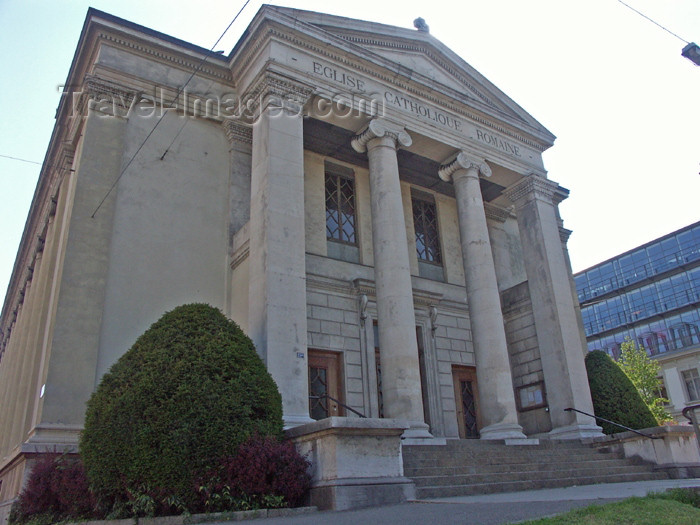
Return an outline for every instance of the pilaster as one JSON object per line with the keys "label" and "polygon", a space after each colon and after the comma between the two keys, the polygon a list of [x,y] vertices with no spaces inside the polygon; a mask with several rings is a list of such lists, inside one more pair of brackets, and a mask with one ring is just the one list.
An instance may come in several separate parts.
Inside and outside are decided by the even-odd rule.
{"label": "pilaster", "polygon": [[[253,125],[250,200],[249,333],[282,395],[284,421],[287,428],[309,422],[306,289],[303,146],[303,122],[300,107],[288,107],[285,101],[279,98],[279,80],[277,76],[265,73],[254,88],[249,100],[258,101],[250,107],[258,113]],[[285,83],[297,95],[310,92],[302,86]]]}
{"label": "pilaster", "polygon": [[534,317],[553,429],[550,434],[555,438],[566,439],[600,435],[600,429],[592,418],[573,412],[564,412],[565,408],[572,407],[589,413],[593,411],[584,360],[585,339],[581,335],[572,291],[570,269],[565,258],[555,202],[556,195],[560,194],[558,184],[538,175],[530,174],[503,192],[515,204]]}
{"label": "pilaster", "polygon": [[122,171],[126,120],[96,109],[88,114],[82,133],[82,144],[77,162],[77,170],[72,177],[72,185],[68,186],[73,193],[68,199],[70,208],[65,244],[58,256],[63,258],[52,336],[48,352],[50,357],[44,397],[39,409],[38,426],[51,429],[47,433],[61,433],[63,428],[70,429],[83,424],[84,406],[95,386],[97,361],[114,213],[117,191],[110,191]]}

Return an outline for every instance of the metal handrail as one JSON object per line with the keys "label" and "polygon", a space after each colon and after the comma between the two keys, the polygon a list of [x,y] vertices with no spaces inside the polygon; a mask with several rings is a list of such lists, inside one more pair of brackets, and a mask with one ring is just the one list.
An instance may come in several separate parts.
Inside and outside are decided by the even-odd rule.
{"label": "metal handrail", "polygon": [[316,396],[310,395],[309,398],[312,399],[321,399],[325,398],[329,399],[334,402],[346,409],[356,414],[363,419],[368,417],[358,411],[327,394],[324,394],[320,396]]}
{"label": "metal handrail", "polygon": [[591,414],[585,412],[574,408],[569,407],[564,409],[564,411],[574,411],[586,415],[613,425],[617,426],[626,430],[650,439],[664,439],[660,436],[654,436],[648,435],[626,426],[610,420]]}

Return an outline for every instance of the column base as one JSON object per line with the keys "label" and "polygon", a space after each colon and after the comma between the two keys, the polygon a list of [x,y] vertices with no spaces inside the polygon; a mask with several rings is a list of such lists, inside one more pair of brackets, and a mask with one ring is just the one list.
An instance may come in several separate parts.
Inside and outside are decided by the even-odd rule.
{"label": "column base", "polygon": [[399,421],[408,427],[403,433],[401,437],[402,443],[406,444],[406,440],[415,440],[432,439],[435,437],[430,433],[428,424],[421,421],[415,421],[397,420]]}
{"label": "column base", "polygon": [[547,434],[552,439],[559,439],[563,440],[572,439],[579,439],[597,437],[602,437],[603,435],[602,428],[596,425],[584,424],[576,424],[572,425],[555,428]]}
{"label": "column base", "polygon": [[485,440],[523,439],[527,438],[521,426],[515,423],[497,423],[480,429],[480,439]]}
{"label": "column base", "polygon": [[286,430],[302,425],[315,422],[315,420],[311,418],[307,415],[299,415],[283,414],[283,420],[284,430]]}

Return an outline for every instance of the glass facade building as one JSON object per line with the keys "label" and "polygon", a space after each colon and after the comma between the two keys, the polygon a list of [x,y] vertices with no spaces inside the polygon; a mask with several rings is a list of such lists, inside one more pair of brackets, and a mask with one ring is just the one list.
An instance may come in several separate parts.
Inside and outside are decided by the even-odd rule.
{"label": "glass facade building", "polygon": [[589,352],[599,348],[615,358],[619,356],[621,343],[627,338],[634,340],[654,356],[700,347],[700,221],[574,275]]}

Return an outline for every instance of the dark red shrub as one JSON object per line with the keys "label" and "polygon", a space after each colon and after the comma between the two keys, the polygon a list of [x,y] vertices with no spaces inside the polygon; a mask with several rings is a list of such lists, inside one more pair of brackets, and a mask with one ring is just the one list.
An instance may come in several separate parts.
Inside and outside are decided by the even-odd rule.
{"label": "dark red shrub", "polygon": [[262,496],[266,495],[283,496],[288,506],[295,506],[301,503],[304,496],[310,486],[310,477],[308,473],[309,462],[299,454],[293,444],[288,441],[280,441],[272,437],[252,437],[242,444],[233,460],[225,464],[225,479],[236,492],[250,496]]}
{"label": "dark red shrub", "polygon": [[78,457],[53,453],[44,455],[35,462],[26,485],[13,506],[10,518],[11,523],[23,523],[40,516],[54,520],[72,518],[86,518],[95,516],[95,501],[89,489],[86,475],[82,463]]}
{"label": "dark red shrub", "polygon": [[310,486],[309,462],[299,454],[291,442],[281,441],[274,437],[263,437],[255,435],[251,437],[239,446],[236,455],[223,458],[220,462],[218,468],[199,477],[198,488],[200,499],[200,511],[232,510],[267,507],[271,502],[269,497],[283,497],[283,506],[296,506],[302,503],[305,495]]}

